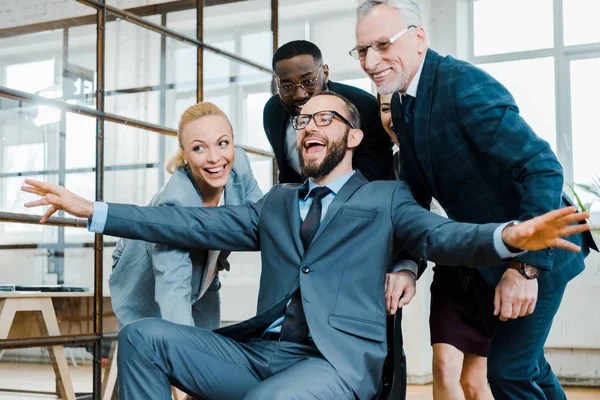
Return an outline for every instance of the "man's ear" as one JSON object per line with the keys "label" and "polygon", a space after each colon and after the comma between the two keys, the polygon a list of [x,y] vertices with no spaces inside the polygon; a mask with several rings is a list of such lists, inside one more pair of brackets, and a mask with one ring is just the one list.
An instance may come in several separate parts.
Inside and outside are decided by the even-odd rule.
{"label": "man's ear", "polygon": [[327,83],[328,83],[329,79],[329,69],[327,64],[324,64],[323,67],[324,82]]}
{"label": "man's ear", "polygon": [[358,129],[350,129],[349,132],[348,136],[347,147],[351,149],[355,149],[362,141],[364,134],[362,130]]}
{"label": "man's ear", "polygon": [[417,50],[419,54],[423,54],[423,53],[427,52],[428,47],[427,42],[427,35],[423,27],[417,27],[416,30],[415,35],[417,43]]}

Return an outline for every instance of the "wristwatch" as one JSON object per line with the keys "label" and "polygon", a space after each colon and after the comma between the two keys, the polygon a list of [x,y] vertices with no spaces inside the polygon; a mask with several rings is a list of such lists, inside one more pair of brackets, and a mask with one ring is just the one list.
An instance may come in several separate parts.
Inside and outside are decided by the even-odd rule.
{"label": "wristwatch", "polygon": [[510,264],[510,268],[517,270],[521,275],[527,279],[536,279],[539,277],[540,273],[539,269],[532,265],[528,264],[524,262],[514,262]]}
{"label": "wristwatch", "polygon": [[[523,251],[523,249],[516,248],[512,246],[509,246],[503,239],[503,242],[506,247],[511,253],[515,254],[522,253]],[[509,223],[504,227],[503,231],[508,228],[514,226],[518,225],[521,223],[518,221],[513,221]]]}

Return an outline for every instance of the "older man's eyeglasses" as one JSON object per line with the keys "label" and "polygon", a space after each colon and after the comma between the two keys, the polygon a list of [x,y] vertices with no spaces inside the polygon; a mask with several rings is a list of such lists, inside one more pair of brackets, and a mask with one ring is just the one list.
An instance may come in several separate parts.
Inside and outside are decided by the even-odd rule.
{"label": "older man's eyeglasses", "polygon": [[290,83],[280,84],[278,80],[278,86],[279,92],[283,97],[293,96],[298,86],[308,93],[313,93],[317,89],[318,85],[318,76],[320,69],[324,66],[321,64],[316,72],[316,77],[303,80],[301,83],[295,84]]}
{"label": "older man's eyeglasses", "polygon": [[351,128],[355,129],[354,125],[339,113],[335,111],[329,110],[325,110],[312,114],[301,114],[296,116],[292,118],[292,127],[297,130],[305,129],[313,118],[316,126],[321,127],[327,126],[331,124],[334,118],[337,117],[343,122]]}
{"label": "older man's eyeglasses", "polygon": [[384,53],[388,51],[391,45],[412,28],[416,28],[416,25],[410,25],[398,33],[391,37],[386,41],[377,42],[369,46],[357,46],[348,53],[357,60],[365,60],[367,55],[369,47],[378,53]]}

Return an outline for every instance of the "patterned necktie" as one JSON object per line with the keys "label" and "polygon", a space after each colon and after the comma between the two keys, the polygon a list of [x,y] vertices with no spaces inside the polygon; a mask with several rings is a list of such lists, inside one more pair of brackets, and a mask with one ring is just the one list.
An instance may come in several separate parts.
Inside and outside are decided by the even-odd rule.
{"label": "patterned necktie", "polygon": [[[289,342],[304,343],[308,337],[308,327],[303,308],[301,292],[299,287],[292,295],[290,302],[286,309],[285,317],[281,329],[280,340]],[[326,187],[315,187],[308,196],[313,197],[313,201],[300,229],[300,236],[305,250],[309,247],[320,225],[322,206],[322,199],[333,191]]]}

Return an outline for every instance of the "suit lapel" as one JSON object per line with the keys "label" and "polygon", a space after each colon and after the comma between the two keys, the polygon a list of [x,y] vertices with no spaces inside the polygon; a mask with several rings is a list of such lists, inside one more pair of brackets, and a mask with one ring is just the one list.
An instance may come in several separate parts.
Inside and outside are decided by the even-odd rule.
{"label": "suit lapel", "polygon": [[317,232],[313,240],[314,243],[331,222],[342,206],[354,193],[360,187],[369,182],[358,170],[341,188],[330,205],[324,218],[320,224]]}
{"label": "suit lapel", "polygon": [[225,205],[239,205],[244,204],[245,200],[245,195],[243,185],[239,181],[237,173],[232,169],[230,173],[230,177],[227,182],[225,188]]}
{"label": "suit lapel", "polygon": [[306,180],[303,184],[298,186],[295,190],[286,191],[287,193],[285,200],[287,214],[289,219],[290,227],[294,242],[299,253],[299,254],[304,255],[304,248],[300,236],[300,230],[301,220],[299,208],[299,192],[307,190],[308,180]]}
{"label": "suit lapel", "polygon": [[286,161],[287,153],[285,144],[285,140],[287,129],[287,124],[291,115],[289,113],[282,104],[279,104],[280,109],[279,112],[274,113],[271,126],[272,126],[271,132],[273,140],[274,153],[282,155],[283,165],[287,165]]}
{"label": "suit lapel", "polygon": [[435,80],[438,65],[442,58],[434,51],[430,49],[427,52],[419,82],[414,110],[414,119],[415,147],[416,155],[421,165],[426,179],[432,195],[437,198],[436,187],[432,166],[429,137],[430,133],[431,111],[433,95],[433,87]]}
{"label": "suit lapel", "polygon": [[419,160],[416,154],[416,149],[417,147],[413,140],[413,136],[417,136],[417,134],[413,135],[409,134],[407,125],[404,121],[403,112],[399,97],[399,93],[394,93],[391,100],[392,116],[394,129],[396,132],[400,145],[400,158],[401,170],[407,168],[415,174],[419,183],[424,187],[426,180],[425,173]]}

